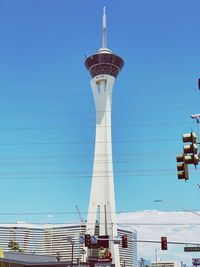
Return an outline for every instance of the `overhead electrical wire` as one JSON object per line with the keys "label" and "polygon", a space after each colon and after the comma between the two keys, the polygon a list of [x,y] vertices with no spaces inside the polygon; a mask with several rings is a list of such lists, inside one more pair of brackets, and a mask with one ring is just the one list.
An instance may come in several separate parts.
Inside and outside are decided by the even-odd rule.
{"label": "overhead electrical wire", "polygon": [[[64,126],[60,126],[42,127],[4,127],[0,127],[0,131],[28,131],[37,130],[35,131],[42,130],[57,130],[74,129],[82,129],[95,128],[95,125],[91,126],[83,125],[82,126],[76,125],[72,125],[66,126],[66,125]],[[145,127],[164,127],[182,125],[191,125],[191,123],[185,123],[177,122],[179,123],[174,122],[176,123],[161,123],[143,124],[129,124],[121,125],[103,126],[99,126],[99,128],[128,128]]]}
{"label": "overhead electrical wire", "polygon": [[[129,222],[121,222],[117,223],[112,223],[112,225],[116,225],[120,226],[124,225],[125,226],[200,226],[200,223],[195,223],[191,222],[181,223],[145,223],[141,222],[137,223]],[[57,225],[70,225],[74,224],[79,225],[86,225],[83,223],[75,222],[59,222],[53,223],[47,222],[43,222],[39,221],[41,222],[32,222],[29,224],[34,225],[32,224],[44,225],[48,225],[53,227]],[[3,225],[9,224],[7,225],[13,225],[13,228],[18,227],[16,228],[27,227],[28,222],[23,222],[18,223],[9,222],[2,222],[1,224],[0,222],[0,227],[3,223]],[[12,229],[12,227],[9,228]]]}
{"label": "overhead electrical wire", "polygon": [[[14,212],[2,212],[1,210],[0,215],[1,216],[5,216],[10,215],[8,216],[21,215],[77,215],[77,211],[41,211],[43,212],[33,211]],[[119,210],[114,212],[112,211],[107,211],[106,214],[116,213],[116,215],[131,214],[141,213],[144,211],[137,211],[123,210]],[[168,210],[166,211],[160,210],[153,211],[159,215],[159,213],[167,213],[174,212],[187,213],[191,213],[191,211],[195,212],[199,212],[199,214],[200,216],[200,211],[198,210],[190,210],[186,211],[180,210]],[[96,212],[82,211],[81,210],[81,214],[87,215],[88,214],[96,214]],[[143,222],[143,224],[158,224],[155,222],[147,222],[149,223]],[[104,211],[100,211],[97,213],[102,214],[106,213]],[[192,222],[192,223],[200,225],[200,222],[196,223]],[[198,215],[198,213],[196,214],[193,215]],[[135,222],[133,223],[137,223],[139,222]],[[121,221],[123,222],[122,218]]]}
{"label": "overhead electrical wire", "polygon": [[[70,177],[66,176],[66,172],[62,172],[66,177],[60,177],[61,172],[47,172],[45,173],[41,171],[37,172],[28,172],[30,173],[22,172],[0,172],[0,179],[49,179],[47,180],[54,179],[74,179],[91,178],[93,173],[83,171],[76,172],[77,177],[73,176],[74,172],[70,170],[68,173]],[[51,115],[56,116],[72,114],[90,114],[94,115],[94,112],[86,111],[66,111],[62,112],[58,111],[59,112],[37,112],[5,113],[0,113],[0,117],[17,116],[47,116]],[[143,170],[142,174],[139,170],[139,173],[132,171],[116,171],[116,176],[120,174],[121,176],[124,175],[123,179],[125,178],[129,179],[135,176],[151,176],[175,174],[175,170],[166,170],[158,169],[156,170]],[[66,142],[19,142],[0,143],[0,146],[25,145],[47,145],[82,144],[94,144],[96,141],[75,141],[77,142],[72,141]],[[5,128],[1,127],[0,131],[38,130],[59,130],[64,129],[75,128],[94,128],[95,126],[66,126],[44,127],[19,127]],[[112,128],[138,127],[161,126],[183,125],[188,125],[188,123],[155,123],[153,124],[113,125]],[[124,143],[147,142],[174,142],[180,139],[157,139],[153,140],[149,139],[144,139],[142,140],[130,140],[112,141],[112,143]],[[154,108],[156,107],[148,109],[144,108],[131,110],[113,110],[112,113],[123,112],[129,112],[152,110],[158,110],[162,108]],[[167,107],[167,109],[185,109],[189,107]],[[24,96],[23,100],[32,99],[37,99],[42,97],[26,98]],[[143,223],[142,225],[161,225],[160,223],[158,224]],[[135,223],[121,223],[119,224],[138,225]],[[97,173],[94,173],[96,177],[102,178],[106,175],[101,176],[97,176]],[[54,177],[50,176],[46,177],[43,176],[50,175],[58,175]],[[14,178],[7,176],[12,175],[18,176]],[[122,163],[122,161],[116,162],[115,161],[112,163]],[[174,224],[161,224],[164,225],[176,225]],[[51,97],[47,97],[47,99],[51,98],[55,98],[55,96]],[[88,173],[88,175],[80,175],[85,173]],[[0,101],[9,99],[2,99],[1,97]],[[59,98],[64,97],[62,96],[56,96]],[[48,214],[46,213],[36,213],[39,214]],[[30,178],[26,176],[35,176]],[[72,96],[64,96],[65,97],[74,97]],[[27,177],[18,177],[19,176],[25,176]],[[8,177],[1,177],[2,175]],[[59,214],[58,212],[53,214]],[[177,225],[183,225],[182,223]]]}
{"label": "overhead electrical wire", "polygon": [[[92,173],[91,175],[67,176],[43,176],[39,174],[37,175],[34,174],[34,176],[29,175],[25,174],[19,174],[18,173],[19,177],[15,177],[18,175],[14,174],[13,175],[15,176],[0,176],[0,180],[57,180],[55,181],[62,180],[80,180],[91,179],[92,177]],[[173,174],[174,176],[176,175],[175,172],[163,172],[158,173],[146,173],[140,174],[142,173],[130,174],[124,174],[123,178],[121,174],[121,176],[115,175],[115,179],[116,177],[118,181],[121,179],[129,179],[132,177],[140,177],[142,176],[147,178],[150,176],[168,176]],[[95,175],[95,178],[99,178],[100,179],[108,177],[106,176],[99,176]]]}
{"label": "overhead electrical wire", "polygon": [[19,146],[34,145],[69,145],[92,144],[97,144],[116,143],[120,144],[121,143],[142,143],[149,142],[147,143],[158,142],[172,142],[179,141],[179,138],[175,139],[171,138],[173,139],[150,139],[132,140],[122,140],[114,141],[116,140],[105,142],[98,142],[94,140],[95,141],[69,141],[51,142],[6,142],[4,143],[0,142],[0,146],[12,146],[21,145]]}
{"label": "overhead electrical wire", "polygon": [[[69,166],[65,164],[75,165],[79,164],[80,166],[80,161],[59,161],[55,162],[22,162],[6,163],[8,162],[1,163],[0,161],[0,166],[3,167],[13,167],[30,166],[49,166],[47,165],[54,166],[58,165]],[[120,164],[124,164],[137,162],[141,162],[141,158],[136,160],[132,160],[116,161],[95,161],[95,164],[103,164],[107,163]],[[156,158],[156,162],[169,162],[173,161],[174,163],[174,159],[160,159],[159,157],[158,161]],[[153,159],[143,159],[142,161],[145,162],[155,162],[155,158]],[[84,160],[82,163],[85,164],[89,164],[93,163],[93,161],[92,159],[87,161]]]}
{"label": "overhead electrical wire", "polygon": [[[53,99],[57,98],[64,99],[62,98],[83,97],[89,97],[92,95],[88,93],[81,94],[80,92],[80,94],[76,94],[60,95],[52,95],[34,96],[25,96],[7,97],[0,97],[0,101],[7,101],[12,100],[10,101],[17,100],[28,100],[49,99]],[[191,88],[189,89],[177,89],[159,90],[161,89],[155,90],[135,90],[129,91],[115,92],[115,95],[134,95],[137,93],[141,94],[143,93],[147,94],[158,93],[164,93],[169,94],[170,91],[171,93],[178,92],[186,92],[190,93],[191,91],[192,90],[196,91],[196,89],[192,89]]]}
{"label": "overhead electrical wire", "polygon": [[[13,156],[5,156],[7,155],[0,156],[0,160],[6,160],[25,159],[44,159],[49,158],[47,159],[62,158],[74,158],[78,159],[87,158],[93,158],[93,152],[90,154],[74,154],[58,155],[60,156],[56,155],[50,156],[49,154],[47,155],[28,156],[19,156],[21,155]],[[106,156],[116,158],[121,157],[136,158],[138,159],[140,155],[143,160],[144,156],[144,153],[139,151],[138,151],[134,153],[118,153],[117,155],[113,154],[95,154],[95,156],[101,158]],[[164,155],[169,155],[174,154],[174,151],[168,152],[170,151],[165,151]],[[163,151],[156,151],[155,154],[158,155],[162,155],[163,157]],[[150,156],[145,154],[145,155],[148,159],[149,157]],[[153,151],[151,155],[154,154]]]}
{"label": "overhead electrical wire", "polygon": [[[18,116],[62,116],[79,114],[80,116],[81,114],[88,115],[86,114],[95,116],[95,112],[93,111],[75,111],[69,110],[71,111],[64,111],[46,112],[20,112],[4,113],[0,113],[0,117],[15,116],[15,117]],[[155,111],[162,110],[163,112],[163,107],[154,107],[156,106],[149,108],[136,108],[132,110],[131,109],[123,110],[112,110],[112,112],[110,110],[106,111],[96,111],[96,113],[109,112],[107,113],[129,113],[139,111]],[[176,110],[200,108],[197,106],[191,106],[193,107],[185,106],[174,106],[170,107],[169,104],[166,108],[165,106],[165,111],[168,110]]]}
{"label": "overhead electrical wire", "polygon": [[[11,216],[16,215],[77,215],[77,211],[56,211],[58,212],[52,211],[39,212],[35,211],[25,211],[23,212],[0,212],[0,215],[7,215]],[[106,212],[107,214],[116,213],[116,215],[131,214],[141,213],[144,211],[137,211],[123,210],[119,210],[114,212],[112,211],[108,211]],[[186,211],[180,210],[169,210],[165,211],[161,210],[154,210],[154,212],[159,214],[160,213],[179,212],[184,213],[188,213],[192,212],[190,210]],[[81,210],[81,214],[86,214],[86,215],[90,213],[91,214],[96,214],[96,212],[82,211]],[[199,216],[200,215],[200,211],[198,210],[191,210],[194,212],[199,212]],[[101,214],[105,214],[105,212],[104,211],[100,212],[100,211],[97,213]],[[149,221],[147,224],[149,224],[151,223]],[[200,222],[196,223],[200,225]],[[151,224],[153,223],[155,223],[156,222],[152,222]],[[145,224],[147,223],[143,223]]]}
{"label": "overhead electrical wire", "polygon": [[[15,171],[16,172],[8,171],[0,171],[0,175],[12,175],[13,173],[16,175],[26,175],[33,174],[46,175],[53,174],[51,175],[58,174],[65,174],[65,175],[70,173],[70,175],[75,174],[91,174],[91,171],[89,170],[67,170],[65,171],[34,171],[36,172],[30,171],[19,172]],[[140,172],[141,172],[141,169],[137,169],[135,170],[133,169],[129,170],[125,169],[123,170],[117,170],[117,174],[134,174]],[[146,173],[147,172],[151,172],[151,173],[159,171],[163,172],[172,171],[175,169],[143,169],[142,168],[142,172]],[[95,171],[92,173],[96,175],[98,174],[102,174],[102,177],[104,177],[108,176],[114,172],[110,171],[104,171],[98,170],[100,171]]]}

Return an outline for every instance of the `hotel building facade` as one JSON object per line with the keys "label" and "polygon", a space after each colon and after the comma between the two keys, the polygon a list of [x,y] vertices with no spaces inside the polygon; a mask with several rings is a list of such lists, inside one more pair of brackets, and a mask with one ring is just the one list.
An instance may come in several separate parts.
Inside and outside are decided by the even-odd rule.
{"label": "hotel building facade", "polygon": [[[86,224],[28,224],[23,222],[19,222],[14,224],[0,224],[0,244],[1,248],[5,251],[9,251],[8,245],[11,240],[16,241],[19,245],[20,249],[25,253],[33,253],[41,255],[50,255],[55,256],[59,254],[61,261],[70,261],[72,258],[72,244],[73,246],[73,260],[76,264],[80,258],[81,263],[86,261],[86,257],[84,248],[84,244],[80,244],[79,240],[80,234],[86,233]],[[122,250],[121,244],[119,245],[120,257],[120,265],[123,266],[137,267],[137,234],[136,230],[130,229],[128,230],[124,228],[118,228],[118,236],[120,237],[125,233],[128,237],[128,248]]]}

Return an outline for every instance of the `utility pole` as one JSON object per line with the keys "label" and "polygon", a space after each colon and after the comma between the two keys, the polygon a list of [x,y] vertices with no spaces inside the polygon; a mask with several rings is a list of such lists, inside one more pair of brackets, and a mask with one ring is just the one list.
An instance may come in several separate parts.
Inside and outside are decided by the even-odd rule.
{"label": "utility pole", "polygon": [[74,242],[75,241],[71,240],[72,249],[71,262],[71,267],[73,267],[73,263],[74,249]]}
{"label": "utility pole", "polygon": [[191,118],[196,120],[197,126],[197,130],[198,144],[200,141],[200,114],[193,114],[195,115],[191,115]]}
{"label": "utility pole", "polygon": [[157,267],[157,251],[161,249],[160,248],[156,248],[158,249],[155,249],[155,266]]}
{"label": "utility pole", "polygon": [[[197,139],[198,149],[200,145],[200,114],[193,114],[195,115],[191,115],[191,118],[196,120],[197,126],[197,137],[198,141]],[[200,153],[199,151],[198,158],[199,156],[199,162],[200,160]]]}

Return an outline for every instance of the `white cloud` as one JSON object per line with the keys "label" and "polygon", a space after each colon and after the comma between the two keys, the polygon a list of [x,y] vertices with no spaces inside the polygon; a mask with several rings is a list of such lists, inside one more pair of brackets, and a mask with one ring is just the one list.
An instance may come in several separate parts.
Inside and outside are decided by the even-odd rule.
{"label": "white cloud", "polygon": [[[160,241],[160,236],[166,236],[169,242],[198,243],[200,244],[200,212],[199,216],[190,212],[180,211],[172,211],[168,212],[153,210],[146,210],[144,211],[118,214],[118,223],[124,225],[129,225],[137,230],[138,236],[138,240],[145,240]],[[184,252],[184,245],[172,244],[168,244],[168,251],[157,250],[158,259],[165,260],[177,260],[192,266],[192,258],[196,258],[200,257],[200,253],[194,252]],[[160,243],[150,243],[138,242],[138,258],[142,257],[151,261],[155,261],[155,249],[160,248]]]}
{"label": "white cloud", "polygon": [[54,217],[53,214],[49,214],[48,213],[47,218],[53,218]]}

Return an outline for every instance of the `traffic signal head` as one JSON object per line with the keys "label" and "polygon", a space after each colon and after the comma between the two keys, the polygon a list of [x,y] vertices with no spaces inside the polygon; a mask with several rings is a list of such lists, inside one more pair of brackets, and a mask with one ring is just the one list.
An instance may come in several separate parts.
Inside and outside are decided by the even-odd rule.
{"label": "traffic signal head", "polygon": [[198,151],[198,147],[196,143],[197,139],[196,134],[193,132],[189,133],[187,133],[182,136],[184,144],[186,142],[190,142],[191,144],[184,145],[183,149],[185,156],[185,160],[183,161],[187,164],[192,164],[196,166],[197,165],[198,165],[199,160]]}
{"label": "traffic signal head", "polygon": [[167,250],[167,237],[161,237],[161,249],[163,250]]}
{"label": "traffic signal head", "polygon": [[186,155],[185,158],[185,163],[188,164],[192,164],[196,166],[197,164],[198,166],[199,160],[199,156],[196,154],[192,155]]}
{"label": "traffic signal head", "polygon": [[179,180],[180,179],[188,180],[189,178],[188,166],[185,162],[185,155],[179,155],[176,157],[177,163],[177,172],[178,170],[177,174]]}
{"label": "traffic signal head", "polygon": [[85,234],[85,247],[86,247],[90,248],[91,246],[91,238],[90,234]]}
{"label": "traffic signal head", "polygon": [[182,138],[183,140],[183,142],[187,142],[196,143],[196,139],[197,139],[195,132],[190,132],[192,133],[187,133],[183,134]]}
{"label": "traffic signal head", "polygon": [[184,145],[183,150],[184,150],[184,154],[197,154],[198,150],[198,147],[196,143],[195,143],[188,145]]}
{"label": "traffic signal head", "polygon": [[127,248],[128,246],[128,240],[127,235],[122,235],[122,248]]}

